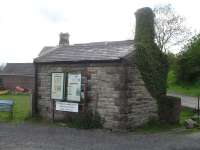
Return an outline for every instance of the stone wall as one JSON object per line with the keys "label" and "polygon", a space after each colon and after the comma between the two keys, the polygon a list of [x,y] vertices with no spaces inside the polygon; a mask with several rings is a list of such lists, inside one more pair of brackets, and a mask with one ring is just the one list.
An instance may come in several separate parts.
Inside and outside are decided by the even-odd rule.
{"label": "stone wall", "polygon": [[128,87],[127,91],[128,111],[128,126],[129,128],[133,128],[141,125],[150,120],[148,119],[156,119],[158,118],[157,109],[158,109],[156,100],[152,97],[148,91],[145,86],[145,84],[139,71],[136,66],[137,65],[132,65],[127,67],[128,76],[127,87]]}
{"label": "stone wall", "polygon": [[[122,129],[131,128],[142,124],[152,117],[156,117],[156,113],[157,109],[156,102],[150,95],[146,89],[145,85],[137,68],[133,65],[128,65],[125,63],[95,63],[91,64],[37,64],[37,104],[38,112],[42,117],[51,119],[52,115],[52,103],[50,99],[51,81],[51,72],[60,72],[81,71],[87,79],[88,86],[87,91],[87,108],[93,111],[97,111],[100,115],[105,121],[103,126],[106,128],[118,129]],[[57,112],[56,110],[55,115],[56,118],[63,118],[67,119],[67,117],[71,113],[63,112]]]}
{"label": "stone wall", "polygon": [[124,75],[125,68],[120,64],[116,65],[118,66],[107,66],[109,65],[102,67],[88,67],[87,69],[88,71],[91,75],[89,82],[91,86],[91,90],[89,91],[88,95],[91,100],[89,105],[92,110],[96,109],[100,116],[105,119],[104,127],[107,128],[120,128],[121,120],[120,116],[121,112],[120,113],[121,106],[120,104],[126,101],[125,97],[122,97],[123,94],[125,94],[123,89],[125,85],[125,73]]}

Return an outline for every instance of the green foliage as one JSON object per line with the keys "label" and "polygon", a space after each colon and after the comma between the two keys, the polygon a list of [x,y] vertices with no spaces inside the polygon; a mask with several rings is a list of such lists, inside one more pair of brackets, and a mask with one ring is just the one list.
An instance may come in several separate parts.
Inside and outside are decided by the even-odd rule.
{"label": "green foliage", "polygon": [[82,112],[78,114],[71,116],[71,117],[68,121],[68,125],[71,127],[85,129],[100,128],[102,128],[102,120],[99,114],[97,113],[95,113],[95,114],[89,111],[87,112]]}
{"label": "green foliage", "polygon": [[175,74],[173,70],[170,70],[168,73],[167,83],[168,87],[168,88],[173,85],[177,83],[176,75]]}
{"label": "green foliage", "polygon": [[146,42],[151,42],[151,44],[154,40],[155,33],[154,28],[154,15],[151,9],[147,7],[145,8],[140,9],[135,13],[136,17],[136,24],[135,35],[135,39],[134,39],[135,41],[140,43],[141,42],[145,43]]}
{"label": "green foliage", "polygon": [[200,82],[199,79],[200,81],[200,34],[198,35],[193,37],[190,41],[185,47],[183,52],[179,54],[177,61],[177,67],[176,72],[178,81],[185,82]]}
{"label": "green foliage", "polygon": [[168,91],[173,93],[173,92],[185,95],[194,96],[200,96],[200,83],[196,82],[197,83],[191,83],[179,82],[181,81],[177,82],[177,81],[175,73],[172,69],[168,74],[168,82],[167,80],[168,86]]}
{"label": "green foliage", "polygon": [[180,118],[180,123],[178,124],[173,124],[165,123],[155,120],[150,120],[149,122],[138,128],[137,128],[134,130],[133,131],[145,133],[154,133],[168,131],[172,129],[176,129],[179,128],[184,127],[184,124],[185,120],[190,118],[194,116],[195,114],[193,110],[194,109],[184,107],[181,109]]}
{"label": "green foliage", "polygon": [[196,113],[195,112],[192,108],[183,107],[181,111],[181,115],[180,124],[183,125],[184,125],[186,119],[192,118]]}
{"label": "green foliage", "polygon": [[167,55],[168,65],[169,63],[169,69],[171,70],[175,70],[177,66],[176,63],[177,65],[177,60],[176,55],[170,52],[169,52],[165,55]]}
{"label": "green foliage", "polygon": [[[153,12],[149,10],[149,8],[138,10],[140,11],[135,14],[138,15],[136,18],[139,26],[140,27],[136,26],[136,31],[135,44],[136,48],[135,55],[135,61],[145,83],[148,90],[154,98],[156,98],[158,103],[158,107],[159,119],[168,123],[178,123],[180,115],[180,100],[179,98],[171,97],[166,96],[167,85],[168,65],[167,57],[158,47],[155,43],[154,41],[154,37],[155,33],[154,33]],[[138,19],[141,18],[143,19]],[[148,28],[150,29],[145,29]]]}
{"label": "green foliage", "polygon": [[152,96],[158,99],[160,95],[166,94],[167,82],[167,76],[168,68],[167,59],[166,55],[161,52],[158,47],[154,42],[154,37],[155,33],[154,28],[154,15],[151,9],[149,8],[143,8],[136,12],[136,23],[137,21],[136,28],[135,43],[136,49],[135,60],[136,58],[136,63],[140,71],[147,88],[150,92]]}
{"label": "green foliage", "polygon": [[180,123],[179,122],[180,118],[181,104],[181,99],[177,97],[175,97],[163,95],[162,97],[161,95],[158,101],[159,109],[159,113],[160,121],[163,122],[174,124]]}
{"label": "green foliage", "polygon": [[149,90],[153,97],[158,98],[159,98],[160,95],[165,94],[166,94],[167,83],[167,73],[168,71],[167,58],[158,48],[155,43],[147,43],[143,44],[136,44],[136,63],[140,71],[147,88]]}

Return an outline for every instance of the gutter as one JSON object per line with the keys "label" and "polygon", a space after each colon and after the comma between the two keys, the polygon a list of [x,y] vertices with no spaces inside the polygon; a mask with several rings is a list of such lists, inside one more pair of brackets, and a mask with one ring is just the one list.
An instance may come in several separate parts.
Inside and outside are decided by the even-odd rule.
{"label": "gutter", "polygon": [[121,62],[122,59],[120,58],[116,59],[112,59],[104,60],[86,60],[72,61],[52,61],[54,60],[50,61],[40,61],[34,60],[34,64],[64,64],[62,63],[69,64],[74,64],[87,63],[85,64],[92,63],[110,63],[117,62]]}

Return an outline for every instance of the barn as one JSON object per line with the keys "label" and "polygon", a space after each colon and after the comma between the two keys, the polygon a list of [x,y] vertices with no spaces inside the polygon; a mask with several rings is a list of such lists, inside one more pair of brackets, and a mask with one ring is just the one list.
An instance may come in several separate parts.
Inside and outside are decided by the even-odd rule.
{"label": "barn", "polygon": [[0,73],[0,78],[2,86],[6,89],[8,89],[14,91],[16,87],[17,86],[21,86],[19,87],[26,88],[32,90],[34,86],[34,67],[33,63],[7,63]]}
{"label": "barn", "polygon": [[[134,40],[89,43],[69,45],[69,33],[61,33],[59,45],[52,47],[45,47],[37,58],[34,59],[35,71],[35,98],[33,103],[36,114],[45,118],[51,119],[52,117],[56,120],[66,120],[72,114],[81,114],[88,110],[98,113],[104,121],[103,126],[104,128],[121,129],[133,128],[141,125],[149,121],[149,119],[158,117],[158,113],[157,101],[155,100],[147,89],[144,81],[134,59],[136,49]],[[141,8],[136,13],[136,25],[140,25],[140,20],[149,20],[148,15],[152,16],[149,21],[146,22],[146,26],[154,26],[154,14],[150,8]],[[153,32],[149,31],[149,35],[145,37],[154,37]],[[135,27],[142,30],[139,26]]]}

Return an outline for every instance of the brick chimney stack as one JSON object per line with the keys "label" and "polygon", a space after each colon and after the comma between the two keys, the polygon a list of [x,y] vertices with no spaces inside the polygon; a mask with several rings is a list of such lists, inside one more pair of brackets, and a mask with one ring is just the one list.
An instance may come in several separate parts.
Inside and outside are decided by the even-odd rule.
{"label": "brick chimney stack", "polygon": [[62,33],[61,31],[60,35],[59,46],[68,46],[69,44],[69,35],[70,37],[69,33]]}

